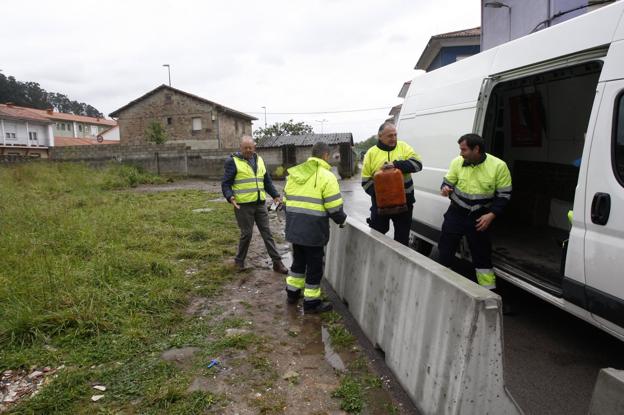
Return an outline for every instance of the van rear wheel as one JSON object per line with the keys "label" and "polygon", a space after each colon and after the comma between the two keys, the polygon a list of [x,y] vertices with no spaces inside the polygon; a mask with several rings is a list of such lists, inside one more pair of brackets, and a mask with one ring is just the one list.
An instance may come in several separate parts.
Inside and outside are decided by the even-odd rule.
{"label": "van rear wheel", "polygon": [[427,257],[431,254],[433,246],[432,244],[418,237],[414,232],[410,232],[409,243],[409,247],[419,253]]}

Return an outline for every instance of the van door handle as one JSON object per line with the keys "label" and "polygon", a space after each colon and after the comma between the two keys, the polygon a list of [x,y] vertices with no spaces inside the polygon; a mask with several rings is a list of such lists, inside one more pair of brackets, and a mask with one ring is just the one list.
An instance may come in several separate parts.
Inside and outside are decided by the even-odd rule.
{"label": "van door handle", "polygon": [[607,193],[603,193],[599,192],[594,195],[592,203],[591,210],[591,219],[593,223],[600,225],[606,225],[608,221],[609,217],[611,204],[610,199],[610,195]]}

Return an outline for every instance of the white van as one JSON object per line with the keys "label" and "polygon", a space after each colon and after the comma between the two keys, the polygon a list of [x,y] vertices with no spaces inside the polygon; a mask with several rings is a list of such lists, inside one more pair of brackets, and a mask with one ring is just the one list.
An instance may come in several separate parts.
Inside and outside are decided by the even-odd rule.
{"label": "white van", "polygon": [[[493,259],[497,276],[523,288],[624,340],[624,1],[616,3],[417,77],[412,81],[400,114],[398,129],[400,139],[407,141],[423,158],[424,170],[413,176],[416,195],[412,229],[418,251],[427,253],[438,240],[444,213],[450,202],[439,195],[439,188],[451,160],[459,154],[457,139],[465,133],[476,132],[485,138],[488,152],[506,161],[512,174],[513,194],[505,214],[495,221],[493,231]],[[566,216],[569,210],[574,212],[571,226]]]}

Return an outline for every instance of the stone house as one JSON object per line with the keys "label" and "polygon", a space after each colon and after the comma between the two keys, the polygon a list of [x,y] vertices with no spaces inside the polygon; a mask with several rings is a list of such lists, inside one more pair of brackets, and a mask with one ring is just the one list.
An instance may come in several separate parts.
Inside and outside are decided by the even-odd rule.
{"label": "stone house", "polygon": [[159,122],[166,130],[169,143],[183,143],[194,149],[234,149],[239,147],[240,137],[244,134],[251,135],[254,117],[203,98],[166,85],[162,85],[134,100],[109,115],[118,120],[121,144],[136,145],[147,143],[146,130],[152,122]]}

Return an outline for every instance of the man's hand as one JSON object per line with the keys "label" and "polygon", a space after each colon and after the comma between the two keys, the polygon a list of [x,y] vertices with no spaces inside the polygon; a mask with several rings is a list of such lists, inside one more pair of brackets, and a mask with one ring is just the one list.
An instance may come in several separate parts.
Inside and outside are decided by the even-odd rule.
{"label": "man's hand", "polygon": [[382,170],[386,170],[388,169],[395,168],[394,164],[389,162],[384,162],[383,167],[382,165]]}
{"label": "man's hand", "polygon": [[276,206],[278,206],[282,204],[282,200],[280,196],[278,196],[273,198],[273,201]]}
{"label": "man's hand", "polygon": [[231,196],[229,202],[230,200],[230,202],[236,209],[240,209],[240,207],[237,203],[235,199],[235,196]]}
{"label": "man's hand", "polygon": [[477,231],[483,231],[487,230],[496,216],[495,214],[490,212],[490,213],[485,214],[480,217],[476,220],[476,224],[475,226]]}
{"label": "man's hand", "polygon": [[449,197],[449,195],[453,192],[453,188],[445,185],[441,187],[440,194],[445,197]]}

